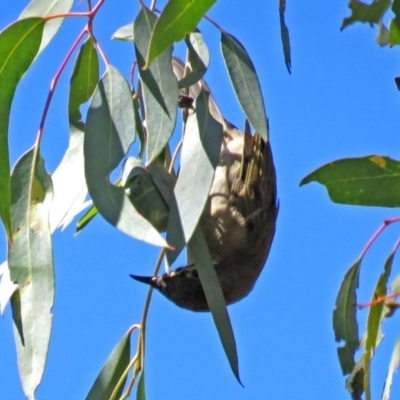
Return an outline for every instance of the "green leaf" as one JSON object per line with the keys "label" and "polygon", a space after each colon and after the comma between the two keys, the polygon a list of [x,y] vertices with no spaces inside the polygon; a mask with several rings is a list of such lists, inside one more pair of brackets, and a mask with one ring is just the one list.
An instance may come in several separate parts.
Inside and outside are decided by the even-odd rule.
{"label": "green leaf", "polygon": [[238,357],[235,339],[224,297],[205,238],[200,226],[198,226],[192,236],[188,246],[191,255],[192,255],[207,301],[210,310],[222,344],[231,368],[237,380],[241,383],[239,373]]}
{"label": "green leaf", "polygon": [[129,23],[117,29],[117,31],[112,35],[112,39],[114,40],[129,41],[133,41],[133,23]]}
{"label": "green leaf", "polygon": [[126,154],[134,139],[135,121],[131,94],[127,83],[117,70],[110,65],[104,76],[100,81],[92,98],[88,112],[84,142],[85,172],[87,186],[94,204],[103,217],[111,224],[123,232],[142,241],[159,246],[166,246],[166,242],[151,224],[136,211],[126,195],[124,189],[113,185],[109,183],[109,175],[118,165]]}
{"label": "green leaf", "polygon": [[400,361],[400,337],[399,337],[396,342],[389,365],[388,372],[386,378],[384,387],[382,395],[382,400],[388,400],[390,395],[390,391],[393,379],[393,374],[397,371]]}
{"label": "green leaf", "polygon": [[[215,169],[218,163],[221,149],[223,130],[222,125],[213,118],[208,109],[208,94],[202,91],[196,101],[195,107],[196,112],[190,115],[187,120],[181,155],[181,160],[179,176],[174,190],[176,198],[181,222],[186,243],[189,243],[202,214],[209,195],[214,176]],[[167,233],[167,240],[173,247],[177,246],[169,235]]]}
{"label": "green leaf", "polygon": [[54,301],[54,276],[51,237],[49,222],[49,212],[52,199],[52,186],[50,177],[44,169],[44,163],[39,154],[37,148],[32,148],[20,158],[13,170],[11,180],[12,194],[11,198],[13,246],[9,246],[8,253],[8,263],[10,271],[11,280],[19,284],[19,289],[12,295],[11,302],[14,326],[14,335],[16,343],[19,371],[25,395],[29,398],[34,398],[34,393],[42,378],[46,361],[52,325],[52,316],[51,312]]}
{"label": "green leaf", "polygon": [[226,32],[221,32],[221,48],[224,59],[233,87],[243,110],[245,114],[257,133],[261,135],[266,140],[268,140],[268,126],[263,99],[259,82],[254,66],[246,50],[238,40]]}
{"label": "green leaf", "polygon": [[70,83],[69,104],[69,117],[70,123],[79,126],[82,116],[79,109],[80,106],[88,101],[92,95],[95,89],[99,79],[99,64],[97,52],[92,38],[88,38],[81,47],[75,63]]}
{"label": "green leaf", "polygon": [[374,23],[378,23],[382,19],[383,15],[389,7],[391,3],[391,0],[373,0],[370,5],[357,0],[350,0],[349,5],[350,10],[351,9],[352,13],[350,17],[344,19],[342,23],[341,30],[352,24],[356,22],[368,23],[372,26]]}
{"label": "green leaf", "polygon": [[209,52],[207,47],[203,40],[203,35],[199,32],[192,32],[185,40],[186,44],[188,48],[188,55],[189,63],[191,67],[192,71],[178,82],[179,88],[186,88],[194,84],[200,80],[204,75],[207,70],[209,63]]}
{"label": "green leaf", "polygon": [[[130,358],[130,341],[132,330],[129,330],[122,338],[115,347],[111,353],[98,376],[95,381],[86,398],[86,400],[109,400],[113,392],[129,364]],[[116,392],[114,399],[119,399],[122,393],[127,378],[125,377],[122,384]]]}
{"label": "green leaf", "polygon": [[76,229],[75,234],[81,233],[80,232],[81,230],[86,227],[95,216],[98,215],[98,211],[96,207],[94,206],[92,206],[80,219],[77,223],[76,225]]}
{"label": "green leaf", "polygon": [[178,86],[176,78],[172,70],[171,60],[172,54],[172,48],[168,49],[156,59],[149,69],[143,70],[145,63],[145,58],[149,44],[151,33],[157,18],[146,8],[143,6],[134,23],[135,51],[139,67],[140,78],[143,85],[143,96],[145,101],[145,105],[147,136],[147,163],[149,164],[157,158],[167,144],[173,132],[176,123],[176,119],[178,99]]}
{"label": "green leaf", "polygon": [[354,358],[355,353],[359,345],[358,329],[358,325],[356,317],[356,306],[357,302],[356,289],[358,288],[359,276],[359,272],[362,260],[358,260],[347,272],[339,290],[336,302],[336,307],[333,313],[333,327],[335,335],[335,340],[338,342],[344,341],[343,345],[337,348],[341,368],[344,375],[350,374],[353,370],[355,365]]}
{"label": "green leaf", "polygon": [[193,31],[206,13],[217,0],[169,0],[156,23],[153,30],[147,58],[146,67],[149,67],[156,57],[162,53],[176,42],[183,40],[185,36]]}
{"label": "green leaf", "polygon": [[395,18],[391,19],[389,26],[389,32],[390,36],[389,43],[392,46],[396,45],[400,45],[400,0],[393,0],[392,7],[392,11],[395,15]]}
{"label": "green leaf", "polygon": [[289,31],[286,25],[285,20],[285,16],[286,0],[279,0],[279,12],[280,22],[281,40],[283,49],[285,64],[290,75],[291,71],[291,61],[290,42]]}
{"label": "green leaf", "polygon": [[44,26],[44,21],[40,18],[32,18],[16,22],[8,27],[0,33],[0,139],[0,216],[4,225],[7,234],[10,239],[11,233],[10,208],[10,173],[8,143],[8,128],[12,102],[17,85],[33,61],[39,49]]}
{"label": "green leaf", "polygon": [[144,371],[142,371],[138,382],[137,391],[136,400],[146,400],[145,387],[145,378]]}
{"label": "green leaf", "polygon": [[[370,389],[370,362],[380,341],[380,337],[382,336],[380,328],[381,323],[384,317],[384,302],[379,303],[371,306],[369,310],[367,326],[367,330],[365,343],[364,362],[364,388],[367,400],[371,398]],[[388,258],[384,267],[384,271],[380,276],[375,288],[372,300],[386,296],[387,292],[387,285],[390,275],[395,254],[394,251]]]}
{"label": "green leaf", "polygon": [[366,157],[342,159],[324,165],[302,179],[299,185],[303,185],[315,181],[322,184],[327,188],[330,199],[334,202],[343,204],[386,207],[400,207],[400,185],[398,185],[400,174],[400,162],[384,156],[371,155]]}
{"label": "green leaf", "polygon": [[[67,13],[71,10],[74,0],[31,0],[31,1],[19,17],[20,20],[32,17],[45,17],[50,15]],[[40,54],[58,32],[65,18],[54,18],[46,22],[44,29],[40,47],[38,54]]]}

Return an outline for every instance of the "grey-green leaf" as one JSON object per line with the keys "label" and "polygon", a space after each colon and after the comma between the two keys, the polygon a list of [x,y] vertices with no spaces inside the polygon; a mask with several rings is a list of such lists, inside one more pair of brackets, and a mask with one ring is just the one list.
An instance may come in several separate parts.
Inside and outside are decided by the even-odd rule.
{"label": "grey-green leaf", "polygon": [[176,119],[178,99],[178,87],[177,80],[172,70],[171,60],[172,54],[172,47],[164,51],[152,64],[148,69],[144,70],[145,63],[153,27],[157,19],[146,7],[143,6],[134,23],[134,38],[136,56],[139,67],[140,78],[143,85],[143,94],[145,105],[147,136],[147,163],[149,164],[155,160],[161,153],[171,137],[176,123]]}
{"label": "grey-green leaf", "polygon": [[44,163],[39,154],[37,148],[33,148],[23,155],[18,161],[12,173],[11,181],[12,195],[11,199],[12,221],[12,228],[14,245],[8,249],[8,263],[10,271],[11,279],[20,285],[11,298],[11,303],[14,326],[14,334],[17,350],[19,371],[25,395],[33,400],[36,388],[40,384],[44,370],[46,361],[52,325],[52,316],[51,312],[54,301],[54,275],[51,236],[49,221],[49,214],[52,197],[52,186],[50,177],[44,169]]}
{"label": "grey-green leaf", "polygon": [[112,185],[109,181],[109,175],[118,165],[125,156],[135,137],[135,120],[131,94],[127,83],[120,73],[110,65],[104,76],[100,81],[92,98],[88,112],[84,143],[85,171],[87,186],[94,204],[103,217],[111,224],[123,232],[137,239],[159,246],[166,246],[165,241],[151,224],[137,212],[127,197],[123,188]]}
{"label": "grey-green leaf", "polygon": [[[129,330],[122,338],[115,347],[111,353],[98,376],[95,381],[86,398],[86,400],[109,400],[128,365],[130,360],[130,339],[132,330]],[[121,385],[115,393],[112,399],[119,399],[122,393],[126,380],[126,376]]]}
{"label": "grey-green leaf", "polygon": [[[186,124],[184,140],[182,148],[180,170],[178,179],[175,188],[175,194],[186,244],[189,243],[192,235],[198,223],[206,204],[213,180],[215,170],[220,156],[223,130],[222,125],[213,118],[210,113],[208,107],[208,94],[202,91],[196,101],[195,108],[195,112],[189,116]],[[167,240],[172,246],[176,248],[176,253],[181,250],[174,241],[169,231],[167,235]],[[171,264],[172,259],[168,258]]]}
{"label": "grey-green leaf", "polygon": [[188,48],[188,58],[190,66],[192,71],[178,82],[180,88],[186,88],[194,84],[200,80],[204,75],[207,70],[209,63],[209,52],[207,47],[203,39],[201,32],[197,31],[191,33],[185,40],[186,44]]}
{"label": "grey-green leaf", "polygon": [[260,134],[265,140],[268,140],[268,125],[263,98],[259,81],[255,68],[247,52],[241,43],[235,37],[225,32],[221,32],[221,48],[224,59],[232,84],[241,106],[244,111],[247,118],[254,128],[256,132]]}
{"label": "grey-green leaf", "polygon": [[141,164],[140,160],[131,157],[126,160],[124,167],[121,184],[125,189],[126,193],[138,212],[144,217],[160,232],[166,231],[168,221],[169,209],[167,204],[164,200],[153,180],[151,175]]}
{"label": "grey-green leaf", "polygon": [[235,376],[240,383],[239,368],[237,351],[235,339],[224,297],[207,244],[200,226],[199,225],[193,234],[188,246],[190,253],[194,260],[203,288],[209,308],[211,312],[222,344],[231,368]]}

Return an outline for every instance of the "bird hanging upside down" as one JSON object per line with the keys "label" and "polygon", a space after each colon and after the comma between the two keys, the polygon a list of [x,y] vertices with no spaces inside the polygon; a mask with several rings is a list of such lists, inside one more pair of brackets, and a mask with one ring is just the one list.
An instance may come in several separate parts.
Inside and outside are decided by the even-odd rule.
{"label": "bird hanging upside down", "polygon": [[[216,168],[207,203],[200,222],[209,248],[227,305],[234,303],[247,296],[252,289],[262,270],[268,256],[274,235],[278,209],[275,170],[269,141],[265,141],[256,133],[252,136],[247,126],[245,134],[227,122],[223,122],[223,137],[219,162]],[[193,311],[210,311],[208,306],[198,274],[194,265],[190,265],[157,277],[143,277],[131,275],[134,279],[152,286],[177,305]]]}

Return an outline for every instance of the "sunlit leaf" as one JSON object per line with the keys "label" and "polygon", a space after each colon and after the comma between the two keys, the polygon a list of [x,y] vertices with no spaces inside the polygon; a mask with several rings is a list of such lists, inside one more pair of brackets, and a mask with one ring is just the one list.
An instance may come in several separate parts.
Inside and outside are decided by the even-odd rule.
{"label": "sunlit leaf", "polygon": [[400,207],[400,162],[387,157],[373,155],[367,157],[343,159],[332,162],[321,167],[305,177],[299,184],[302,185],[315,181],[324,185],[327,189],[330,197],[333,202],[345,204],[370,206],[389,207]]}
{"label": "sunlit leaf", "polygon": [[159,246],[166,246],[165,241],[151,224],[137,212],[127,197],[123,188],[115,186],[109,183],[109,175],[118,165],[125,156],[135,137],[135,120],[131,94],[127,82],[115,68],[109,66],[104,76],[100,81],[92,98],[88,112],[84,142],[85,173],[88,189],[94,204],[103,217],[111,224],[123,232],[137,239]]}
{"label": "sunlit leaf", "polygon": [[382,395],[382,400],[389,400],[391,385],[392,385],[393,377],[394,373],[397,371],[400,361],[400,337],[399,337],[396,342],[389,365],[388,372],[386,378],[384,387]]}
{"label": "sunlit leaf", "polygon": [[61,162],[52,176],[54,188],[54,198],[50,215],[50,222],[52,233],[59,225],[64,227],[70,223],[75,216],[85,208],[88,204],[85,200],[87,194],[86,181],[84,173],[84,160],[83,153],[84,131],[84,124],[81,120],[82,117],[79,108],[83,104],[87,102],[93,93],[97,84],[99,77],[99,70],[98,57],[92,40],[88,39],[82,46],[78,54],[75,64],[70,84],[69,105],[70,139],[68,148]]}
{"label": "sunlit leaf", "polygon": [[33,148],[23,155],[18,161],[12,173],[11,182],[12,195],[11,199],[13,246],[9,246],[8,253],[8,262],[11,279],[20,286],[11,298],[11,302],[14,326],[14,334],[17,350],[19,371],[25,395],[29,398],[34,398],[34,393],[42,378],[46,361],[52,325],[52,316],[51,312],[54,301],[54,276],[51,237],[49,222],[49,212],[52,199],[52,186],[50,176],[45,172],[43,160],[37,152],[37,148]]}
{"label": "sunlit leaf", "polygon": [[333,327],[336,341],[343,345],[337,348],[341,368],[344,375],[350,374],[355,366],[354,357],[356,351],[359,345],[358,329],[358,325],[356,317],[356,307],[357,301],[356,290],[358,287],[361,260],[358,260],[347,272],[339,290],[336,301],[336,307],[333,313]]}
{"label": "sunlit leaf", "polygon": [[18,285],[11,281],[9,268],[7,262],[3,262],[0,266],[0,314],[4,317],[4,312],[7,305],[10,300],[12,295],[17,289]]}
{"label": "sunlit leaf", "polygon": [[152,64],[149,69],[143,70],[153,27],[157,19],[146,7],[143,6],[134,23],[135,51],[139,68],[140,78],[143,84],[143,95],[145,103],[146,124],[147,132],[147,162],[149,164],[157,158],[167,144],[173,132],[176,121],[178,98],[178,86],[176,78],[172,70],[171,62],[172,48],[165,50]]}
{"label": "sunlit leaf", "polygon": [[83,228],[87,226],[92,219],[97,215],[98,215],[98,211],[96,207],[92,205],[89,209],[79,220],[76,224],[76,229],[75,233],[78,234]]}
{"label": "sunlit leaf", "polygon": [[[107,360],[89,392],[85,400],[109,400],[112,394],[128,365],[130,360],[130,339],[132,330],[129,330],[118,343],[113,350]],[[115,392],[114,399],[119,399],[122,393],[126,381],[126,377],[119,389]]]}
{"label": "sunlit leaf", "polygon": [[146,63],[147,67],[153,62],[155,58],[161,54],[176,42],[183,40],[185,36],[193,31],[206,13],[217,0],[169,0],[159,17],[154,27],[152,34]]}
{"label": "sunlit leaf", "polygon": [[31,18],[16,22],[8,27],[0,33],[0,139],[0,216],[3,222],[7,235],[11,237],[10,204],[10,174],[8,140],[8,129],[11,106],[15,91],[19,82],[33,61],[39,49],[40,44],[44,27],[44,21],[40,18]]}
{"label": "sunlit leaf", "polygon": [[245,114],[257,133],[261,135],[266,140],[268,140],[268,125],[266,116],[264,103],[261,91],[260,83],[253,64],[247,52],[241,43],[231,35],[225,32],[221,32],[221,49],[233,87],[243,110]]}
{"label": "sunlit leaf", "polygon": [[388,0],[374,0],[369,4],[356,0],[350,0],[349,5],[350,10],[351,9],[352,13],[350,17],[344,19],[342,23],[341,30],[352,24],[356,22],[368,23],[372,26],[374,23],[378,23],[382,18],[383,15],[389,7],[392,1]]}
{"label": "sunlit leaf", "polygon": [[[21,14],[19,19],[23,19],[33,17],[45,17],[50,15],[67,13],[71,10],[74,0],[31,0],[31,1]],[[57,33],[65,19],[63,18],[53,18],[55,19],[48,20],[44,28],[43,35],[40,47],[39,53],[46,47]]]}
{"label": "sunlit leaf", "polygon": [[117,31],[112,35],[112,39],[114,40],[129,41],[133,41],[133,23],[129,23],[117,29]]}

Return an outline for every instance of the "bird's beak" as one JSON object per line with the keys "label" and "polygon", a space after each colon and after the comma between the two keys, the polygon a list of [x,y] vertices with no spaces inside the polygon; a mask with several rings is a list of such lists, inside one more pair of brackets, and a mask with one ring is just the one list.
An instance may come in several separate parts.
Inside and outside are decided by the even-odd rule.
{"label": "bird's beak", "polygon": [[153,288],[157,288],[157,286],[156,279],[153,277],[137,276],[135,275],[131,275],[129,276],[135,280],[139,281],[139,282],[147,284],[153,287]]}

